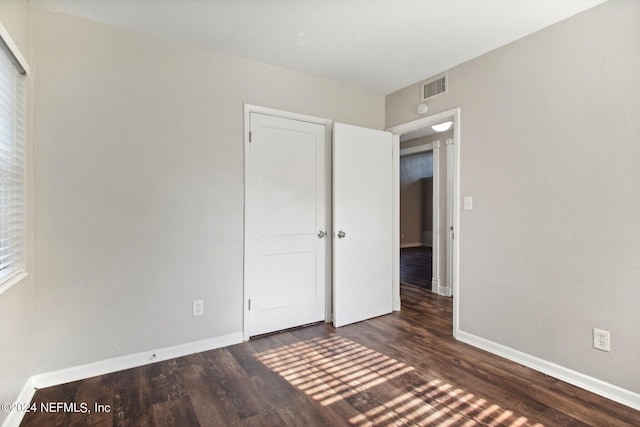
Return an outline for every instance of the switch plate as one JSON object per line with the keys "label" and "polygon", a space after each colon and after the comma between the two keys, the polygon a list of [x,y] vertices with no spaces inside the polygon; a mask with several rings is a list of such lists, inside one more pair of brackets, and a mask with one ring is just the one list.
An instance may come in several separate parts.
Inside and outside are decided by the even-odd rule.
{"label": "switch plate", "polygon": [[201,299],[197,300],[193,300],[192,310],[192,315],[195,316],[200,316],[204,314],[204,301]]}
{"label": "switch plate", "polygon": [[594,328],[593,331],[593,347],[596,349],[608,352],[610,352],[610,332],[608,331],[598,329]]}
{"label": "switch plate", "polygon": [[466,211],[472,211],[473,209],[473,200],[471,196],[465,196],[463,200],[463,209]]}

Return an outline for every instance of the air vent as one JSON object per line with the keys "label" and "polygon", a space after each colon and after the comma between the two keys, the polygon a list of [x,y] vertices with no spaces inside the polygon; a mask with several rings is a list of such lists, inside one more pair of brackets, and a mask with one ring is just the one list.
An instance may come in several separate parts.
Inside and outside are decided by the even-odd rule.
{"label": "air vent", "polygon": [[447,92],[447,81],[446,76],[441,76],[435,79],[430,80],[422,84],[422,101],[425,101],[437,95]]}

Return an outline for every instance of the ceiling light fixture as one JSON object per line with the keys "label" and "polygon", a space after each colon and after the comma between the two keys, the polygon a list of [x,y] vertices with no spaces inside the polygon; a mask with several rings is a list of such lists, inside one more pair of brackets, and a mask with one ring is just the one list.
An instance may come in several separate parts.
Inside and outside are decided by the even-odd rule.
{"label": "ceiling light fixture", "polygon": [[437,132],[444,132],[450,129],[453,123],[452,121],[449,121],[445,122],[438,124],[432,126],[432,129]]}

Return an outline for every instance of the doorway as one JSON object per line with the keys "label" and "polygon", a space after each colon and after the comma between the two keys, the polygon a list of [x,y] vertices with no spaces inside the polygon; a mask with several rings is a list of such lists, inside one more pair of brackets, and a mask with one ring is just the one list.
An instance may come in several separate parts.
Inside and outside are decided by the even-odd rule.
{"label": "doorway", "polygon": [[[438,203],[440,209],[434,209],[434,227],[432,245],[434,249],[433,258],[440,257],[439,261],[433,263],[432,284],[432,290],[440,295],[453,296],[453,335],[457,337],[459,314],[458,306],[459,286],[458,274],[459,268],[459,164],[460,142],[460,108],[456,108],[386,129],[393,134],[398,145],[398,153],[396,159],[396,178],[394,185],[396,192],[397,208],[396,212],[395,237],[397,243],[394,259],[395,266],[394,270],[399,276],[400,268],[400,183],[399,174],[401,154],[432,150],[434,154],[434,169],[441,168],[438,171],[434,170],[434,177],[440,178],[440,185],[434,185],[434,192],[442,193],[433,196],[442,202],[442,194],[447,198],[447,203]],[[431,127],[446,121],[452,121],[452,135],[441,134],[431,147],[415,148],[408,147],[400,149],[400,139],[410,140],[430,132]],[[435,225],[436,220],[440,225]]]}
{"label": "doorway", "polygon": [[[439,135],[430,135],[407,140],[403,134],[400,144],[400,283],[431,291],[433,286],[433,251],[434,211],[439,209],[438,204],[438,198],[434,198],[433,149],[433,138]],[[416,153],[408,148],[421,150]],[[437,293],[437,283],[434,289]],[[440,184],[436,178],[436,184]]]}

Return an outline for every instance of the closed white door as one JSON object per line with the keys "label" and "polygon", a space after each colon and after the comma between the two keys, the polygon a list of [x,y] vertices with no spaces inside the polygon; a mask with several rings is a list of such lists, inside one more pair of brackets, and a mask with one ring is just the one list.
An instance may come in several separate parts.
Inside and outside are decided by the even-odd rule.
{"label": "closed white door", "polygon": [[334,124],[333,154],[334,242],[334,325],[338,327],[392,312],[393,294],[392,265],[393,255],[393,240],[392,137],[390,133],[341,124]]}
{"label": "closed white door", "polygon": [[250,113],[250,137],[247,170],[245,274],[249,308],[249,337],[324,320],[325,316],[325,277],[327,244],[328,238],[322,234],[326,231],[326,149],[325,126],[318,124],[254,113]]}

